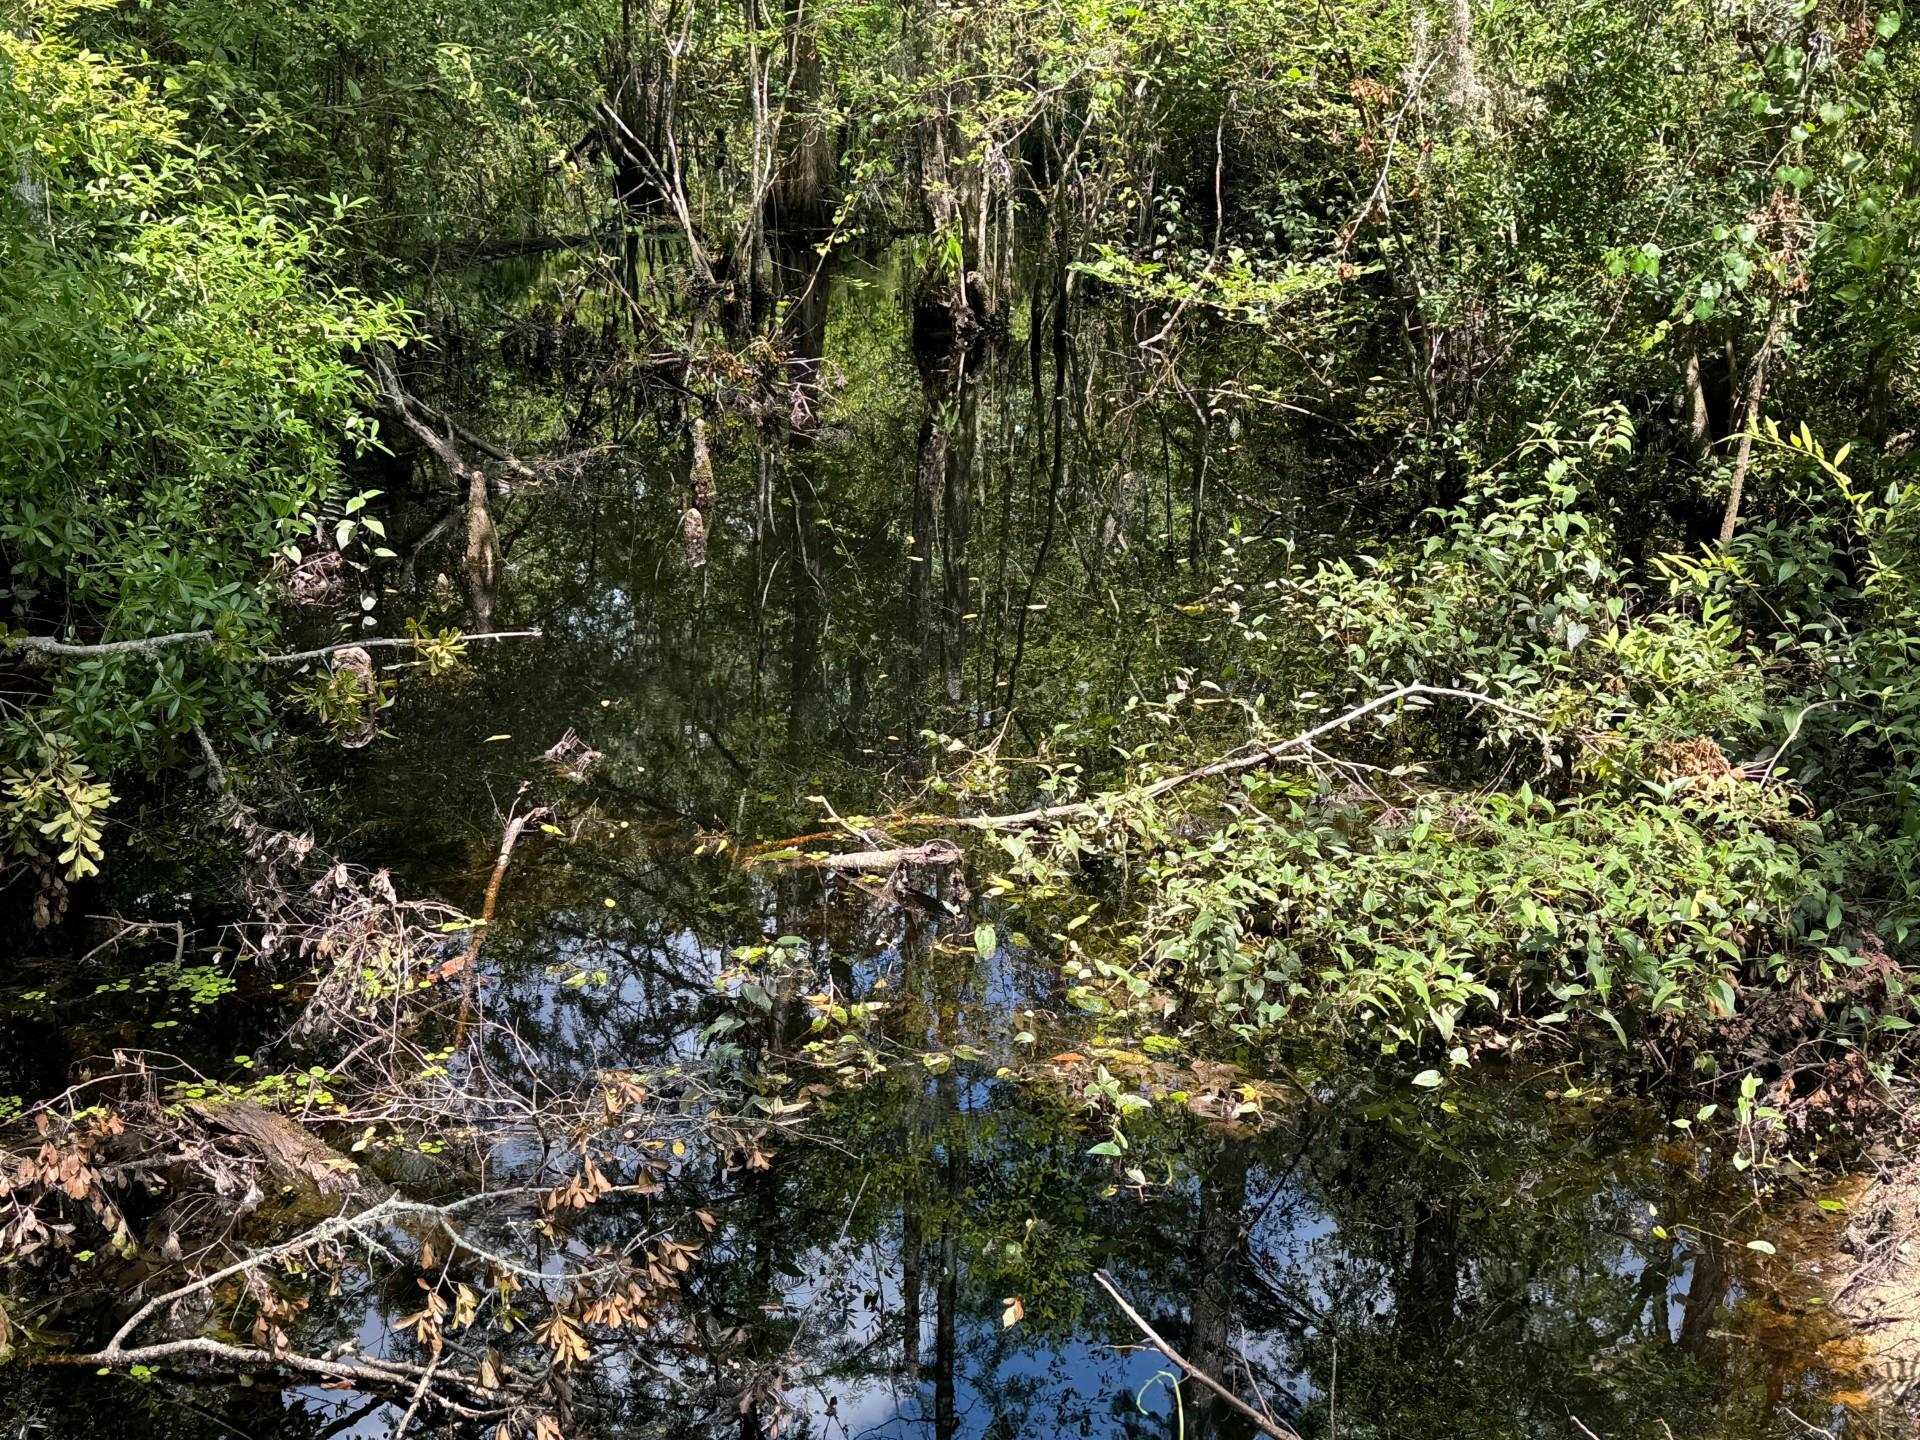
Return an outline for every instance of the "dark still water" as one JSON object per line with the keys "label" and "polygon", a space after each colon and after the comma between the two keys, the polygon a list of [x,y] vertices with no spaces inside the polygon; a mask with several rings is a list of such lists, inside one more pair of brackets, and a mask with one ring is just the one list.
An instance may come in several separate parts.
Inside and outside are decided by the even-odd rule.
{"label": "dark still water", "polygon": [[[1821,1320],[1818,1271],[1838,1219],[1752,1181],[1649,1104],[1580,1095],[1570,1075],[1512,1066],[1429,1093],[1307,1045],[1282,1068],[1163,1049],[1149,1055],[1073,1006],[1053,939],[990,902],[991,849],[958,877],[914,874],[882,896],[853,877],[735,863],[741,845],[820,829],[824,794],[844,815],[908,793],[934,773],[946,736],[983,744],[1015,713],[1026,742],[1071,726],[1064,762],[1111,770],[1099,739],[1128,694],[1160,695],[1185,666],[1221,665],[1219,637],[1192,614],[1219,546],[1336,547],[1369,501],[1327,489],[1304,452],[1290,505],[1252,507],[1238,533],[1193,535],[1173,522],[1173,494],[1275,463],[1257,403],[1214,417],[1161,385],[1119,320],[1090,310],[1068,333],[1014,315],[1009,334],[968,354],[916,355],[893,261],[842,268],[783,302],[777,361],[735,377],[705,425],[716,490],[703,567],[690,568],[682,525],[694,462],[685,407],[614,391],[577,356],[580,299],[564,262],[494,279],[443,304],[471,319],[462,350],[442,355],[441,402],[483,430],[579,459],[494,501],[504,563],[476,581],[433,504],[392,507],[393,562],[368,593],[380,634],[421,613],[440,624],[541,627],[543,640],[474,648],[466,674],[428,681],[404,667],[379,740],[327,755],[300,806],[333,851],[392,872],[398,889],[478,910],[506,814],[540,796],[558,822],[521,840],[481,954],[477,1003],[556,1094],[612,1071],[740,1085],[780,1124],[748,1141],[661,1151],[663,1194],[597,1205],[541,1262],[620,1247],[670,1207],[705,1212],[699,1255],[652,1327],[566,1378],[567,1436],[1019,1437],[1240,1436],[1253,1428],[1175,1373],[1095,1283],[1101,1269],[1183,1355],[1305,1436],[1758,1436],[1874,1432],[1857,1384],[1861,1347]],[[185,1396],[126,1379],[27,1372],[0,1434],[387,1435],[405,1408],[319,1388],[205,1387]],[[406,1355],[414,1287],[366,1283],[314,1303],[298,1320],[302,1349]],[[120,1013],[85,996],[61,1010],[70,1056],[112,1048]],[[454,1183],[418,1146],[381,1170],[401,1190],[444,1195]],[[556,782],[540,756],[571,730],[600,756],[579,782]],[[224,1053],[270,1043],[274,999],[256,996],[239,1033],[204,1041]],[[480,1137],[501,1174],[538,1164],[524,1135]],[[1103,1154],[1116,1105],[1125,1112],[1125,1153]],[[829,1006],[868,1007],[859,1023],[812,1023]],[[1218,394],[1232,393],[1234,356],[1221,353]]]}

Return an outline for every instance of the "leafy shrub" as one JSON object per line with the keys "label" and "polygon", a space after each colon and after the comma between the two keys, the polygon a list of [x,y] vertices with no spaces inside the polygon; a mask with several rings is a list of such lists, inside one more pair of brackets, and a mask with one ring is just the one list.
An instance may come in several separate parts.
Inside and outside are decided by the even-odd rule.
{"label": "leafy shrub", "polygon": [[254,668],[232,662],[273,633],[273,567],[297,557],[342,499],[343,458],[373,441],[366,386],[351,352],[403,335],[403,311],[324,280],[331,259],[327,229],[288,196],[244,192],[215,160],[183,139],[183,116],[158,95],[145,67],[85,49],[72,31],[97,6],[82,0],[48,0],[0,33],[0,169],[22,181],[0,196],[0,533],[0,592],[15,632],[89,643],[212,629],[218,642],[60,660],[0,648],[31,699],[0,714],[0,757],[15,768],[1,818],[15,838],[46,832],[77,876],[98,861],[92,804],[59,809],[45,776],[74,773],[100,777],[165,762],[196,724],[229,730],[259,719],[267,708]]}

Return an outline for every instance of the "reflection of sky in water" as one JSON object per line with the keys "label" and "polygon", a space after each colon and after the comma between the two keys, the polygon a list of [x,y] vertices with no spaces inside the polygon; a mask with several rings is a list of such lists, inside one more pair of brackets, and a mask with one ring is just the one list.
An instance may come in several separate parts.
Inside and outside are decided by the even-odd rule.
{"label": "reflection of sky in water", "polygon": [[[790,1184],[781,1195],[810,1194],[843,1237],[780,1260],[789,1278],[757,1303],[776,1326],[798,1326],[780,1395],[793,1414],[789,1436],[930,1438],[940,1429],[935,1368],[940,1297],[936,1235],[925,1234],[917,1381],[908,1375],[902,1352],[904,1234],[896,1196],[881,1200],[856,1178],[838,1198]],[[1059,973],[1048,961],[1012,944],[1004,926],[990,954],[974,952],[971,915],[965,921],[859,923],[837,941],[808,938],[789,955],[802,974],[826,978],[836,957],[853,996],[881,998],[900,1008],[926,1002],[927,965],[941,965],[939,1017],[919,1010],[908,1043],[980,1046],[988,1060],[957,1065],[943,1083],[954,1121],[914,1139],[900,1115],[884,1143],[918,1147],[930,1176],[958,1138],[970,1198],[989,1205],[1004,1155],[974,1127],[1022,1098],[994,1075],[1027,1011],[1058,1008]],[[1369,1244],[1405,1221],[1405,1214],[1379,1214],[1348,1231],[1321,1192],[1328,1180],[1289,1145],[1262,1144],[1246,1173],[1229,1347],[1251,1365],[1279,1413],[1296,1416],[1327,1398],[1309,1351],[1328,1319],[1395,1327],[1401,1277]],[[685,928],[652,934],[613,911],[573,910],[539,948],[546,962],[510,964],[491,1003],[512,1005],[551,1040],[549,1052],[581,1070],[690,1061],[701,1053],[702,1003],[739,942],[777,939],[782,920],[767,894],[759,929],[722,942]],[[1167,1436],[1176,1424],[1164,1359],[1132,1341],[1088,1277],[1079,1328],[1061,1336],[1032,1323],[1001,1327],[998,1290],[1014,1287],[970,1274],[973,1256],[957,1255],[950,1433],[972,1440],[1014,1436]],[[1644,1218],[1647,1202],[1602,1163],[1584,1199],[1556,1193],[1550,1203],[1584,1206],[1597,1233],[1567,1273],[1544,1271],[1528,1280],[1522,1335],[1537,1343],[1565,1316],[1587,1268],[1637,1281],[1645,1268],[1640,1244],[1601,1225],[1602,1216]],[[1193,1289],[1187,1234],[1162,1237],[1176,1252],[1154,1271],[1109,1261],[1136,1303],[1178,1343],[1186,1343]],[[639,1367],[609,1350],[600,1363],[614,1389],[655,1386],[663,1374],[698,1381],[667,1355],[649,1353]],[[739,1213],[728,1214],[707,1255],[716,1266],[745,1264],[757,1240]],[[1462,1256],[1458,1280],[1462,1306],[1500,1279],[1482,1272],[1489,1257]],[[1195,1173],[1178,1173],[1163,1197],[1197,1214],[1204,1183]],[[1667,1283],[1669,1339],[1676,1334],[1692,1267],[1682,1262]],[[607,969],[609,984],[569,989],[565,977],[579,970]],[[1239,1321],[1250,1304],[1286,1322],[1248,1331]],[[909,1071],[906,1085],[934,1105],[936,1079]],[[1486,1339],[1488,1364],[1518,1337],[1509,1333]],[[370,1417],[347,1434],[377,1435],[388,1417]],[[1597,1343],[1611,1340],[1601,1317],[1585,1317]],[[1548,1202],[1527,1194],[1495,1198],[1495,1206]],[[682,991],[661,983],[661,968],[692,982]],[[808,1165],[804,1144],[782,1163]],[[822,1218],[791,1216],[803,1230]]]}
{"label": "reflection of sky in water", "polygon": [[[1167,1365],[1153,1352],[1078,1339],[1041,1339],[1031,1326],[1005,1327],[993,1316],[964,1316],[955,1326],[954,1433],[957,1437],[1080,1435],[1162,1434],[1174,1408],[1164,1386],[1149,1384]],[[919,1341],[923,1378],[913,1385],[902,1372],[811,1378],[786,1390],[783,1400],[807,1420],[802,1432],[827,1440],[837,1437],[921,1437],[935,1433],[937,1400],[935,1382],[924,1374],[937,1346],[937,1318],[930,1304],[922,1312]],[[837,1329],[844,1352],[860,1356],[881,1343],[891,1348],[883,1360],[898,1361],[899,1338],[886,1327],[903,1310],[894,1259],[876,1258],[871,1247],[837,1247],[808,1258],[809,1271],[849,1286],[854,1301],[830,1315],[811,1284],[803,1283],[787,1294],[786,1306],[806,1329]]]}

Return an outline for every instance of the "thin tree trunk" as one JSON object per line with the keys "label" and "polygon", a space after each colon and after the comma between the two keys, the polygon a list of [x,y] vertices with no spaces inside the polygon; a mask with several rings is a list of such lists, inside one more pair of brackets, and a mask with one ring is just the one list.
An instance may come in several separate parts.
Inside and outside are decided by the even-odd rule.
{"label": "thin tree trunk", "polygon": [[1766,334],[1752,363],[1741,404],[1742,425],[1728,497],[1718,537],[1721,547],[1730,544],[1739,520],[1751,457],[1753,436],[1759,420],[1771,358],[1785,326],[1788,306],[1777,299],[1769,318]]}

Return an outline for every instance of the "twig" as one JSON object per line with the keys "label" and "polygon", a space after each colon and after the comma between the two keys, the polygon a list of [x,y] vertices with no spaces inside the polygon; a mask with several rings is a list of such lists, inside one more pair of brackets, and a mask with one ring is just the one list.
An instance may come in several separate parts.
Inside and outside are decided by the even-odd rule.
{"label": "twig", "polygon": [[1191,1378],[1215,1394],[1272,1440],[1301,1440],[1298,1432],[1281,1422],[1263,1415],[1202,1371],[1173,1348],[1130,1304],[1105,1270],[1094,1271],[1094,1279],[1154,1348]]}
{"label": "twig", "polygon": [[424,1369],[412,1394],[406,1410],[392,1433],[392,1440],[402,1440],[411,1425],[425,1398],[434,1377],[444,1362],[446,1351],[442,1349],[435,1351]]}
{"label": "twig", "polygon": [[1770,781],[1785,752],[1797,739],[1806,718],[1815,710],[1844,703],[1839,699],[1815,702],[1804,707],[1796,714],[1786,737],[1767,762],[1758,782],[1764,786]]}

